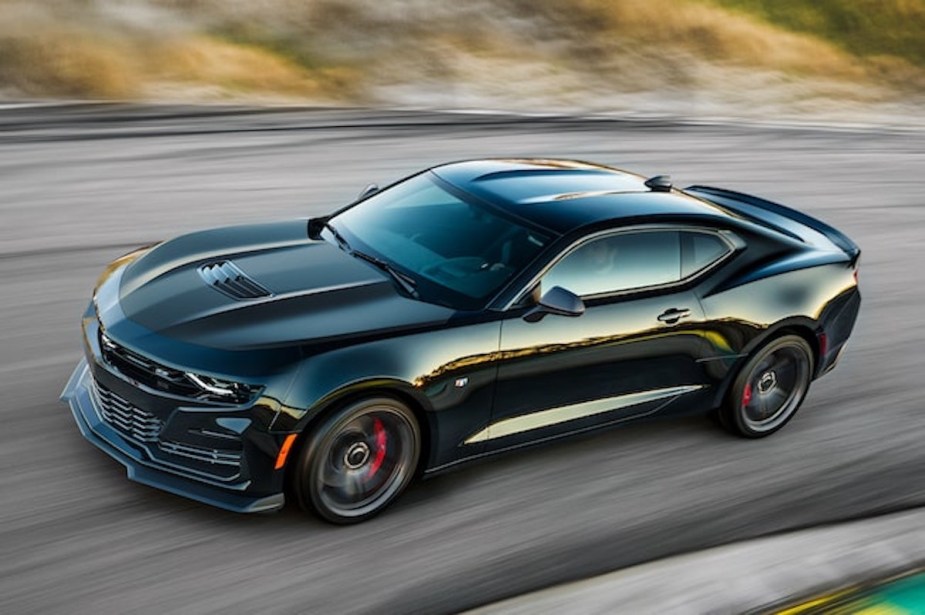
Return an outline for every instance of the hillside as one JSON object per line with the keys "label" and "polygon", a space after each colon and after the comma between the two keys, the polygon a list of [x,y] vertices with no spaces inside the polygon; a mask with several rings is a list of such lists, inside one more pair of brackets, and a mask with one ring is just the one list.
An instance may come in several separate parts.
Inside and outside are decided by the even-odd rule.
{"label": "hillside", "polygon": [[230,101],[332,104],[437,106],[447,108],[501,108],[523,110],[677,113],[693,105],[702,115],[736,108],[748,114],[899,103],[918,100],[925,91],[925,48],[922,41],[925,0],[473,0],[464,3],[445,0],[77,0],[0,0],[0,96],[207,102]]}

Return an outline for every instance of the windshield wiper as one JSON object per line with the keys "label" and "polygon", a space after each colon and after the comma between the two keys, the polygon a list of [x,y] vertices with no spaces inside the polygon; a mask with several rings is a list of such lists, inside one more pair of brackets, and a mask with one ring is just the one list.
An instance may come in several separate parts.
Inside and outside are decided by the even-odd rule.
{"label": "windshield wiper", "polygon": [[389,274],[404,290],[414,298],[418,298],[418,293],[416,289],[416,281],[405,274],[401,273],[388,263],[371,255],[353,249],[350,253],[355,256],[370,263]]}
{"label": "windshield wiper", "polygon": [[388,263],[371,255],[352,249],[347,241],[339,231],[326,219],[321,227],[329,230],[337,242],[340,248],[349,254],[357,257],[370,263],[389,274],[408,294],[415,298],[419,298],[416,288],[416,281],[405,274],[398,271]]}
{"label": "windshield wiper", "polygon": [[340,248],[349,253],[353,253],[348,242],[338,230],[326,219],[322,227],[327,229],[330,231],[337,242]]}

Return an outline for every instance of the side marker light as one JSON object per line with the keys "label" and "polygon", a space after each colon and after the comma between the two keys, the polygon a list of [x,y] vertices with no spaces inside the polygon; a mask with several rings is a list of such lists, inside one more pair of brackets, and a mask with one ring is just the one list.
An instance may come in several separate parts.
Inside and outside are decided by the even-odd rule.
{"label": "side marker light", "polygon": [[290,434],[286,436],[278,454],[274,468],[276,470],[282,469],[284,466],[289,452],[298,434]]}

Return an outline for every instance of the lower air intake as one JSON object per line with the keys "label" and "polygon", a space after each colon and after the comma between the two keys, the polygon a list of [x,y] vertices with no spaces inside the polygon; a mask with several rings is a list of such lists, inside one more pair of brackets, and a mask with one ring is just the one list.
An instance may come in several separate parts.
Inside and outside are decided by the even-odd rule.
{"label": "lower air intake", "polygon": [[163,423],[153,415],[137,407],[100,384],[94,382],[94,390],[101,413],[101,418],[119,433],[128,439],[140,443],[149,443],[157,441],[159,433],[163,427]]}

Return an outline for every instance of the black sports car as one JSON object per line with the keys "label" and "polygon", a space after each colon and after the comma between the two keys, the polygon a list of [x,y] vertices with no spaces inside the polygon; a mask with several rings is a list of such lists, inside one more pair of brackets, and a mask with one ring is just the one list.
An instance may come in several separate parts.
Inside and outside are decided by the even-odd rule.
{"label": "black sports car", "polygon": [[846,235],[800,212],[751,196],[699,185],[679,191],[663,175],[650,179],[598,165],[564,160],[512,159],[457,162],[420,172],[381,191],[370,185],[358,201],[326,217],[198,231],[128,254],[106,268],[82,321],[86,355],[63,392],[84,437],[125,465],[136,481],[237,512],[279,509],[286,493],[327,520],[345,524],[367,519],[395,499],[417,474],[432,474],[468,459],[599,427],[654,417],[713,411],[728,430],[748,438],[768,436],[793,418],[812,381],[834,367],[854,326],[860,303],[857,278],[860,250]]}

